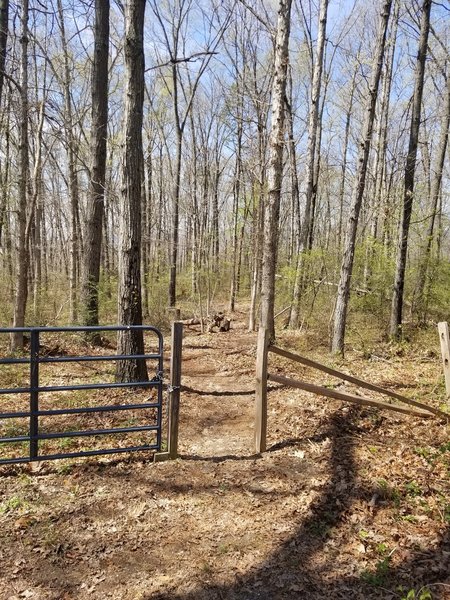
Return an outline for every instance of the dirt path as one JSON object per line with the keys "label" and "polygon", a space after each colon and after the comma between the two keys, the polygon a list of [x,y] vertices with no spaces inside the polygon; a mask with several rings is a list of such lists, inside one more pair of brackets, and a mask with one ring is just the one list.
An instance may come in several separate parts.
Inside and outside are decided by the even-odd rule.
{"label": "dirt path", "polygon": [[[262,456],[253,455],[253,410],[254,337],[241,323],[228,334],[185,333],[179,460],[152,464],[144,455],[49,464],[33,475],[25,468],[6,468],[0,472],[0,599],[34,598],[40,600],[194,600],[387,599],[402,598],[412,589],[418,592],[426,584],[436,599],[449,598],[450,548],[448,532],[450,516],[450,458],[449,431],[445,425],[353,408],[282,388],[271,391],[269,399],[269,451]],[[393,361],[383,370],[355,355],[346,366],[380,384],[383,379],[410,385],[408,377],[399,378],[397,370],[405,364]],[[436,369],[416,353],[408,358],[408,369],[425,389],[436,384]],[[270,368],[289,374],[292,367],[276,359]],[[289,346],[295,340],[287,335],[279,342]]]}
{"label": "dirt path", "polygon": [[231,334],[207,334],[194,337],[188,332],[183,351],[183,398],[180,428],[184,432],[180,444],[180,452],[184,455],[194,455],[205,458],[230,455],[243,456],[251,454],[253,450],[254,388],[254,336],[246,333],[242,326],[238,329],[234,329]]}

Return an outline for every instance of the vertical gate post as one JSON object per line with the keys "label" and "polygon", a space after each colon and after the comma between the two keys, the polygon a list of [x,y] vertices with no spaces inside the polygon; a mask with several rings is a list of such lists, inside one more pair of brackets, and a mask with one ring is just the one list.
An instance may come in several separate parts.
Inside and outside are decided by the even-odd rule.
{"label": "vertical gate post", "polygon": [[182,322],[172,322],[171,350],[170,373],[169,396],[169,412],[168,435],[168,451],[170,459],[176,459],[178,454],[178,439],[179,417],[180,390],[181,380],[182,347],[183,327]]}
{"label": "vertical gate post", "polygon": [[39,400],[39,330],[30,330],[30,422],[29,426],[30,446],[29,452],[30,456],[30,460],[35,460],[38,455],[38,422]]}
{"label": "vertical gate post", "polygon": [[440,343],[443,365],[444,374],[445,378],[446,394],[446,399],[448,404],[450,404],[450,340],[448,322],[438,322],[438,328]]}
{"label": "vertical gate post", "polygon": [[265,452],[266,448],[267,428],[267,366],[268,348],[269,334],[267,329],[260,327],[258,333],[256,367],[256,390],[255,397],[256,403],[255,426],[255,448],[257,453]]}

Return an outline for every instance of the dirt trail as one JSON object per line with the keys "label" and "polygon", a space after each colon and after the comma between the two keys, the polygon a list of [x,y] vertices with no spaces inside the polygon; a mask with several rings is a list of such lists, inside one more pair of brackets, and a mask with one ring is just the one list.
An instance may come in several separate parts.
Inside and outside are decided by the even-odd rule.
{"label": "dirt trail", "polygon": [[183,351],[183,361],[181,417],[180,428],[183,433],[180,442],[180,453],[205,457],[232,455],[247,455],[253,452],[254,386],[254,337],[242,331],[242,327],[229,333],[206,334],[195,337],[188,331]]}

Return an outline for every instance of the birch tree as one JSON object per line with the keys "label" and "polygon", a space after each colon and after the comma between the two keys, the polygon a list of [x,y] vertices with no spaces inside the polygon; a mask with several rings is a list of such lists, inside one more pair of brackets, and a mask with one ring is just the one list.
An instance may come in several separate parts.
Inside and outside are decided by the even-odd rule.
{"label": "birch tree", "polygon": [[271,129],[269,145],[268,189],[267,204],[265,211],[261,298],[261,313],[260,326],[267,331],[269,338],[274,339],[275,335],[274,318],[275,275],[278,239],[278,231],[283,169],[283,158],[285,125],[285,102],[289,57],[289,40],[290,30],[291,0],[280,0],[278,8],[277,29],[275,44],[274,77],[272,88],[272,106]]}

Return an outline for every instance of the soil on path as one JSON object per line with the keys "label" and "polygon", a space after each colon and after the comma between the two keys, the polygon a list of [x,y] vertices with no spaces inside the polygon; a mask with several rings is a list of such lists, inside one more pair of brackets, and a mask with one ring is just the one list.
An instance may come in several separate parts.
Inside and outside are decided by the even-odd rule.
{"label": "soil on path", "polygon": [[[434,598],[450,598],[449,488],[450,448],[446,424],[361,409],[274,386],[269,395],[269,451],[260,457],[253,453],[255,335],[246,332],[244,323],[237,323],[229,333],[207,334],[186,330],[183,351],[183,383],[180,430],[180,460],[154,464],[144,456],[44,464],[40,471],[32,473],[25,468],[4,468],[0,474],[0,598],[150,600],[247,600],[404,598],[411,589],[417,596],[425,585]],[[403,392],[420,381],[422,391],[434,387],[441,366],[414,356],[376,364],[355,354],[345,368],[382,386],[388,382]],[[322,376],[274,358],[271,369],[313,380]],[[291,347],[298,342],[286,334],[279,343]]]}

